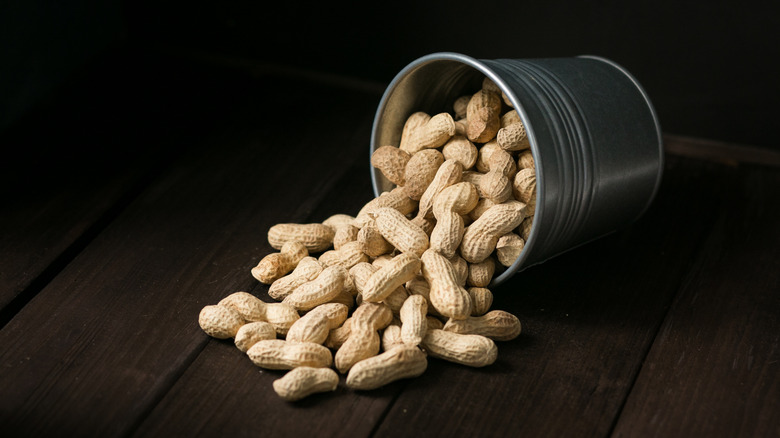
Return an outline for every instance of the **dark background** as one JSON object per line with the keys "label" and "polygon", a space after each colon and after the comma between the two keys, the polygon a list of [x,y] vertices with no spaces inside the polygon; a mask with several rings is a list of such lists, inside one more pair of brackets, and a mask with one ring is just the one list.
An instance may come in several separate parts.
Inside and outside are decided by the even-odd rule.
{"label": "dark background", "polygon": [[[109,59],[119,63],[127,50],[245,65],[284,67],[368,80],[381,86],[389,82],[400,69],[419,56],[438,51],[456,51],[478,58],[517,58],[600,55],[622,64],[640,80],[656,106],[664,132],[778,149],[774,128],[780,117],[780,72],[777,61],[780,56],[780,13],[767,1],[706,1],[496,2],[318,2],[314,3],[241,1],[96,1],[10,0],[0,6],[0,26],[3,60],[0,69],[0,129],[12,127],[31,111]],[[110,70],[104,80],[119,89],[135,79],[131,68]],[[323,110],[314,101],[309,108]]]}
{"label": "dark background", "polygon": [[[778,436],[780,407],[780,151],[775,132],[778,118],[778,13],[761,2],[530,2],[501,5],[489,2],[320,4],[248,1],[2,0],[0,4],[0,428],[3,436],[255,436],[261,431],[270,436],[496,436],[573,437],[674,436],[739,437]],[[383,90],[399,70],[418,57],[436,51],[458,51],[478,58],[601,55],[624,65],[647,88],[662,121],[667,152],[659,194],[643,217],[622,229],[526,271],[494,291],[494,308],[516,313],[524,326],[520,339],[500,344],[497,364],[483,370],[432,360],[424,376],[363,394],[345,387],[295,404],[281,403],[271,385],[283,373],[259,370],[227,340],[211,340],[196,324],[200,309],[242,289],[270,302],[267,291],[248,272],[270,249],[265,233],[275,222],[316,223],[335,213],[355,214],[372,195],[367,156],[372,119]]]}

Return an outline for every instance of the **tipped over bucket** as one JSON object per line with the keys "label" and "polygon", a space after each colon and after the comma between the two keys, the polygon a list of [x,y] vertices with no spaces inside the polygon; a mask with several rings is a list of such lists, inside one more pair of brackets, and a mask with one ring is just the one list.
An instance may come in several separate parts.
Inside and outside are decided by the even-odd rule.
{"label": "tipped over bucket", "polygon": [[[525,126],[536,169],[536,207],[531,230],[521,254],[507,270],[493,280],[494,287],[522,270],[625,226],[640,217],[651,203],[660,185],[663,163],[663,151],[660,125],[649,98],[637,81],[623,68],[604,58],[587,56],[568,58],[478,60],[458,53],[435,53],[417,59],[397,74],[384,93],[375,116],[371,139],[371,152],[383,145],[399,145],[404,122],[413,112],[422,111],[432,114],[452,111],[452,104],[458,97],[478,91],[484,77],[491,79],[509,99]],[[371,168],[375,196],[394,187],[379,170]]]}

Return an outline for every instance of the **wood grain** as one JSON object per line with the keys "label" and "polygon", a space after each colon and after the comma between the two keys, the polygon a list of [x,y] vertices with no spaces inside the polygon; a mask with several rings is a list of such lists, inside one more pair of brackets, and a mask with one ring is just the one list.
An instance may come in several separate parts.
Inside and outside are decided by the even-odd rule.
{"label": "wood grain", "polygon": [[729,201],[717,212],[718,220],[714,230],[707,240],[661,328],[614,431],[614,436],[668,436],[751,437],[780,435],[777,413],[780,406],[780,253],[780,210],[777,203],[780,198],[780,173],[764,168],[747,167],[739,169],[739,177],[724,195]]}
{"label": "wood grain", "polygon": [[124,206],[123,201],[137,193],[135,187],[140,181],[127,171],[110,178],[96,179],[98,184],[71,184],[53,183],[41,197],[7,200],[0,212],[0,229],[5,230],[0,237],[0,316],[0,327],[13,317],[15,313],[74,257],[116,214]]}
{"label": "wood grain", "polygon": [[[257,282],[248,273],[261,257],[271,251],[264,234],[274,222],[304,220],[353,161],[367,159],[368,129],[377,97],[318,89],[269,77],[247,91],[257,102],[227,129],[216,132],[207,142],[208,146],[184,155],[162,178],[143,193],[0,331],[0,365],[4,371],[0,377],[2,428],[24,435],[128,435],[170,388],[209,341],[196,324],[200,309],[236,290],[251,290]],[[300,112],[301,104],[327,104],[328,118],[313,110]]]}

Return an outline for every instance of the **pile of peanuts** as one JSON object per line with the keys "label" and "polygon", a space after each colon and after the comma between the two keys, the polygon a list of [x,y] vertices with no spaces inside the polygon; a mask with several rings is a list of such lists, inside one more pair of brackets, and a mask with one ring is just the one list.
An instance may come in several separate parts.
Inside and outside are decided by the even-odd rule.
{"label": "pile of peanuts", "polygon": [[356,390],[371,390],[397,380],[419,376],[426,370],[428,356],[474,367],[490,366],[497,358],[496,342],[514,339],[522,332],[519,318],[502,310],[490,310],[494,297],[487,287],[496,273],[516,261],[529,234],[536,200],[535,166],[524,127],[506,95],[486,77],[480,90],[454,101],[454,116],[446,112],[432,116],[418,111],[405,122],[399,146],[379,146],[370,161],[396,187],[367,203],[354,217],[338,213],[320,223],[274,225],[268,232],[269,244],[280,252],[266,255],[251,272],[258,281],[271,285],[267,293],[279,303],[267,303],[247,292],[236,292],[200,311],[199,325],[210,336],[221,339],[234,338],[236,347],[260,368],[291,371],[273,383],[274,390],[286,401],[298,400],[314,393],[336,390],[340,373],[346,374],[346,386]]}

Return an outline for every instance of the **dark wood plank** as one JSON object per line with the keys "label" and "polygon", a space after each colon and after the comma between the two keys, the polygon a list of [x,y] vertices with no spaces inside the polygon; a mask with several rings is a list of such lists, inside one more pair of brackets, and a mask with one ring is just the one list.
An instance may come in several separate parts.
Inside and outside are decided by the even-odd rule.
{"label": "dark wood plank", "polygon": [[428,370],[421,378],[410,382],[378,429],[377,436],[469,436],[550,436],[600,437],[608,434],[649,348],[692,257],[712,224],[712,215],[723,201],[720,195],[727,181],[720,177],[721,166],[682,159],[670,158],[661,190],[649,212],[632,226],[525,271],[495,290],[494,307],[516,313],[524,325],[524,332],[517,340],[499,344],[499,358],[494,365],[481,369],[471,369],[431,359]]}
{"label": "dark wood plank", "polygon": [[[166,58],[124,48],[101,60],[80,76],[69,82],[43,105],[0,136],[3,155],[10,158],[0,162],[0,255],[0,328],[117,215],[126,204],[174,157],[193,145],[198,137],[226,121],[235,109],[224,111],[224,106],[237,107],[241,100],[232,97],[248,79],[227,76],[230,71],[208,68],[204,64]],[[193,94],[193,87],[222,79],[219,89],[211,88]]]}
{"label": "dark wood plank", "polygon": [[133,196],[140,174],[123,173],[112,177],[96,179],[86,184],[53,184],[39,197],[31,196],[4,203],[0,213],[0,229],[4,230],[0,236],[0,328],[43,286],[76,255],[115,214],[112,210],[120,209],[124,198]]}
{"label": "dark wood plank", "polygon": [[[249,290],[256,285],[248,270],[269,251],[265,231],[276,222],[304,220],[353,162],[368,162],[368,133],[379,96],[318,87],[278,78],[259,78],[243,91],[242,97],[251,103],[240,120],[208,141],[208,147],[187,153],[159,180],[130,205],[0,331],[0,362],[3,372],[0,376],[0,426],[21,435],[124,435],[130,433],[167,392],[204,347],[211,343],[196,324],[200,308],[238,290]],[[240,356],[233,355],[224,367],[244,367]],[[367,167],[364,187],[369,187]]]}
{"label": "dark wood plank", "polygon": [[780,226],[780,173],[775,169],[746,167],[738,170],[739,177],[724,195],[728,201],[718,213],[718,221],[684,283],[643,366],[614,432],[614,436],[665,436],[752,437],[780,435],[780,347]]}

